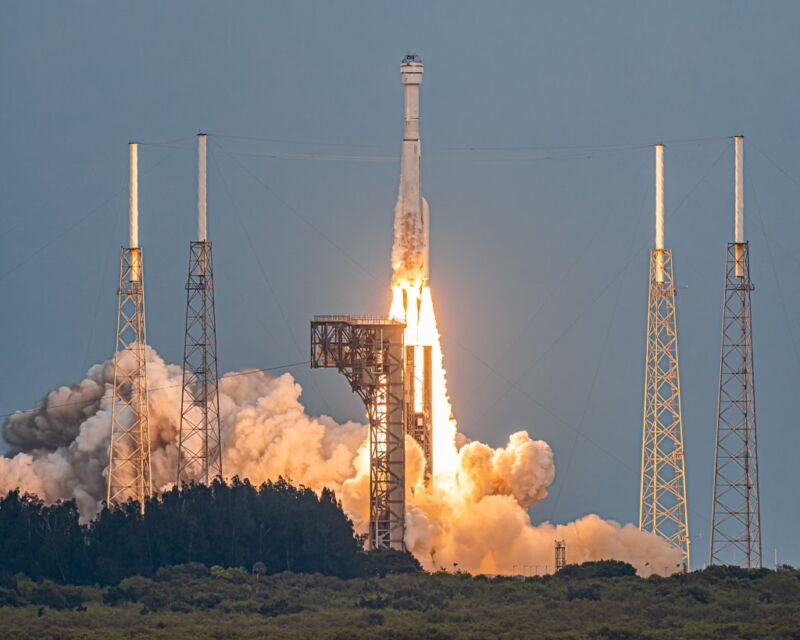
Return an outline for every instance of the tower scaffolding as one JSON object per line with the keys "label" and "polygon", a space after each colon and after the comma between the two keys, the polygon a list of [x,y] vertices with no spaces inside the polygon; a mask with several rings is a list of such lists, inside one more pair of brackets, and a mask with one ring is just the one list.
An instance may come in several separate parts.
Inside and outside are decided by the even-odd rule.
{"label": "tower scaffolding", "polygon": [[762,567],[762,552],[758,471],[754,365],[751,317],[751,294],[754,288],[750,279],[749,246],[744,233],[743,137],[738,135],[735,139],[735,242],[727,244],[716,434],[713,492],[710,564],[741,564],[749,568]]}
{"label": "tower scaffolding", "polygon": [[562,569],[566,566],[566,540],[555,540],[554,543],[555,557],[555,561],[554,565],[556,573]]}
{"label": "tower scaffolding", "polygon": [[129,219],[130,223],[129,246],[121,248],[116,340],[115,345],[108,469],[106,506],[131,500],[138,502],[141,514],[145,509],[145,502],[152,494],[146,360],[146,322],[142,252],[138,242],[138,145],[129,143],[130,171],[129,202]]}
{"label": "tower scaffolding", "polygon": [[212,244],[207,238],[207,190],[206,134],[198,134],[198,240],[190,243],[189,271],[186,286],[187,296],[181,408],[177,472],[177,484],[194,480],[208,485],[213,479],[222,477],[222,454],[219,407],[218,376]]}
{"label": "tower scaffolding", "polygon": [[364,401],[369,422],[370,472],[370,507],[368,544],[369,550],[386,549],[405,550],[405,458],[404,441],[406,428],[405,415],[404,336],[405,323],[376,316],[315,316],[311,323],[311,368],[335,368],[346,377],[352,389]]}
{"label": "tower scaffolding", "polygon": [[639,528],[662,537],[681,552],[684,570],[689,570],[691,565],[683,438],[676,307],[672,251],[664,248],[663,145],[656,145],[656,242],[650,256],[642,446],[639,521]]}

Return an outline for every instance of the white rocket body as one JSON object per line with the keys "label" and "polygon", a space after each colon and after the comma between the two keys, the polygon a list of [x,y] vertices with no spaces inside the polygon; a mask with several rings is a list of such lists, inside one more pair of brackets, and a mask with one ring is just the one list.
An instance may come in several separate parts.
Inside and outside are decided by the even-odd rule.
{"label": "white rocket body", "polygon": [[404,260],[409,271],[418,272],[426,281],[429,274],[429,213],[428,205],[421,193],[421,172],[420,168],[421,148],[419,118],[419,98],[424,66],[417,55],[409,53],[401,63],[401,77],[404,88],[404,127],[402,147],[400,184],[396,209],[396,219],[402,220],[404,234],[411,244],[405,248]]}

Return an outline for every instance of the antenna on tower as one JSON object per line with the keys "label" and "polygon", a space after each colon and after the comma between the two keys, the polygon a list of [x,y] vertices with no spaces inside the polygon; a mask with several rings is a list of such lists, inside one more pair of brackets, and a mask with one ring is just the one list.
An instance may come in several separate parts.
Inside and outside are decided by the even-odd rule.
{"label": "antenna on tower", "polygon": [[712,511],[710,564],[735,564],[741,561],[749,568],[762,567],[762,554],[757,452],[755,389],[751,317],[751,294],[754,288],[750,280],[749,259],[749,243],[744,238],[744,137],[737,135],[734,139],[735,161],[734,208],[734,243],[727,243],[718,401]]}
{"label": "antenna on tower", "polygon": [[117,324],[114,361],[114,373],[107,487],[107,506],[133,499],[139,503],[140,512],[144,514],[145,502],[152,495],[146,366],[146,325],[142,252],[138,240],[138,144],[129,143],[130,172],[129,187],[129,247],[121,247]]}
{"label": "antenna on tower", "polygon": [[194,480],[208,484],[215,478],[222,477],[222,453],[220,429],[217,356],[212,245],[207,238],[207,170],[206,153],[207,135],[201,132],[198,136],[198,241],[190,241],[190,260],[186,289],[187,293],[182,392],[177,474],[177,484]]}
{"label": "antenna on tower", "polygon": [[659,144],[655,146],[656,189],[655,206],[655,247],[651,250],[649,283],[641,470],[639,528],[662,537],[681,552],[685,570],[690,569],[690,547],[686,491],[676,312],[676,291],[674,283],[672,252],[664,245],[664,146]]}

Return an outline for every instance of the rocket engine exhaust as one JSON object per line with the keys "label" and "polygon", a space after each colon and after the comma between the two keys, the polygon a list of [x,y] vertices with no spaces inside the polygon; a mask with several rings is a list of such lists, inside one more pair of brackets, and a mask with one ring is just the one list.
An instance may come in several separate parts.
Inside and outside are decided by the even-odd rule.
{"label": "rocket engine exhaust", "polygon": [[421,183],[420,90],[424,68],[422,61],[415,53],[407,53],[400,66],[404,98],[404,120],[399,191],[395,212],[393,257],[393,298],[390,316],[406,322],[405,339],[405,375],[406,433],[420,445],[425,460],[424,483],[429,486],[434,472],[434,451],[433,434],[434,411],[434,339],[438,344],[438,335],[434,336],[430,328],[435,326],[432,303],[423,316],[423,304],[430,299],[429,281],[429,207],[422,195]]}

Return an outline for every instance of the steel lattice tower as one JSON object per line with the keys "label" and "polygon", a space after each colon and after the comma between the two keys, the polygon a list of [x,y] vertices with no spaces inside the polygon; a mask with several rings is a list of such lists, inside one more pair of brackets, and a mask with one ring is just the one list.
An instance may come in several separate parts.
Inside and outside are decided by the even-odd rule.
{"label": "steel lattice tower", "polygon": [[194,480],[208,484],[215,478],[222,477],[222,452],[220,426],[213,267],[211,242],[207,240],[206,173],[206,134],[199,134],[198,142],[198,240],[190,243],[189,272],[186,287],[187,293],[182,392],[178,455],[177,484]]}
{"label": "steel lattice tower", "polygon": [[664,248],[663,145],[656,145],[656,248],[651,250],[650,257],[645,378],[641,470],[639,529],[658,535],[680,550],[685,570],[690,569],[690,548],[683,439],[675,292],[672,252]]}
{"label": "steel lattice tower", "polygon": [[138,149],[134,142],[129,145],[130,159],[130,246],[121,249],[116,340],[115,345],[113,390],[107,485],[107,506],[133,499],[138,502],[143,514],[146,500],[152,495],[146,364],[146,322],[142,252],[138,244]]}
{"label": "steel lattice tower", "polygon": [[554,565],[556,573],[562,569],[566,566],[566,544],[565,540],[555,540],[554,544],[555,556],[555,561]]}
{"label": "steel lattice tower", "polygon": [[311,368],[337,368],[348,380],[353,391],[360,396],[366,407],[369,423],[370,463],[370,514],[368,544],[370,550],[383,549],[404,550],[405,516],[405,383],[403,353],[405,323],[380,317],[316,316],[311,323]]}
{"label": "steel lattice tower", "polygon": [[756,415],[751,314],[751,293],[754,288],[750,280],[749,245],[744,238],[743,136],[735,137],[735,242],[727,244],[727,252],[723,313],[713,492],[710,564],[742,564],[749,568],[762,567],[762,554],[758,473]]}

